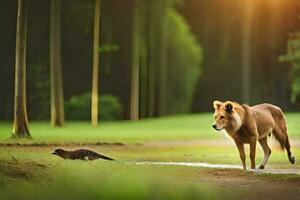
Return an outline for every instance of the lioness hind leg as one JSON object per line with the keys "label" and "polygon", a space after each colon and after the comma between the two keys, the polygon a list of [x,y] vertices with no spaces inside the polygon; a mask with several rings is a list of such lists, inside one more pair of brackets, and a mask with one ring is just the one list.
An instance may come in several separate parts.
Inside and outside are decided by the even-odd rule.
{"label": "lioness hind leg", "polygon": [[267,141],[267,137],[260,139],[259,142],[264,152],[264,157],[259,167],[259,169],[264,169],[266,164],[267,164],[268,159],[271,153],[271,150],[268,145]]}
{"label": "lioness hind leg", "polygon": [[287,151],[288,157],[291,164],[295,164],[295,158],[292,154],[290,150],[290,144],[289,140],[288,135],[286,135],[285,146],[285,147]]}
{"label": "lioness hind leg", "polygon": [[287,134],[287,130],[286,126],[282,126],[282,127],[277,126],[273,131],[273,133],[275,137],[279,142],[282,149],[283,150],[285,148],[287,152],[288,158],[291,164],[295,164],[295,158],[292,154],[290,148],[291,148],[290,145],[289,139]]}
{"label": "lioness hind leg", "polygon": [[251,169],[255,169],[255,160],[256,150],[256,146],[257,140],[250,142],[250,155],[251,165]]}

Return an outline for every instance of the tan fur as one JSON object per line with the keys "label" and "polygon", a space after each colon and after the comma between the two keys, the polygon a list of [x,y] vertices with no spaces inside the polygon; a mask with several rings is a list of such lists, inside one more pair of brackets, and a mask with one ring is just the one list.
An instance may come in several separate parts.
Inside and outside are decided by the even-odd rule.
{"label": "tan fur", "polygon": [[255,168],[256,143],[259,142],[264,151],[264,158],[259,168],[263,170],[271,153],[271,149],[268,146],[267,141],[267,137],[271,132],[279,142],[282,149],[286,148],[290,162],[294,165],[295,159],[290,150],[290,145],[287,133],[287,123],[283,113],[279,107],[267,103],[255,105],[256,106],[241,105],[238,103],[229,101],[223,102],[214,100],[213,105],[215,111],[214,115],[215,121],[212,127],[219,131],[224,129],[233,139],[238,148],[244,169],[246,169],[245,155],[244,144],[249,144],[250,146],[251,169]]}

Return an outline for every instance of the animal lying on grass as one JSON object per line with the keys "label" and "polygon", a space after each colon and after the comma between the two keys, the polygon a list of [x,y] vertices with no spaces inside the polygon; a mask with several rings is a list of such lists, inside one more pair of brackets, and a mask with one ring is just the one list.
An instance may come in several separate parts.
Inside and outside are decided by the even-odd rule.
{"label": "animal lying on grass", "polygon": [[80,149],[72,151],[70,151],[62,149],[55,149],[55,151],[51,154],[56,155],[64,159],[68,159],[75,160],[77,159],[82,160],[94,160],[99,159],[112,160],[110,161],[114,160],[114,159],[107,157],[103,155],[99,154],[96,152],[86,149]]}
{"label": "animal lying on grass", "polygon": [[227,101],[226,102],[214,101],[213,106],[215,110],[214,115],[215,121],[212,127],[218,131],[225,130],[233,139],[239,151],[240,156],[244,169],[246,169],[245,153],[244,146],[245,143],[250,145],[250,149],[251,169],[255,169],[255,157],[257,140],[260,144],[264,152],[264,158],[258,169],[263,169],[266,165],[271,152],[267,142],[267,136],[272,133],[279,142],[282,150],[285,148],[290,162],[293,164],[295,163],[295,158],[292,154],[290,148],[290,144],[287,132],[287,123],[284,115],[280,108],[271,104],[259,104],[251,107],[245,104],[241,105],[235,102]]}

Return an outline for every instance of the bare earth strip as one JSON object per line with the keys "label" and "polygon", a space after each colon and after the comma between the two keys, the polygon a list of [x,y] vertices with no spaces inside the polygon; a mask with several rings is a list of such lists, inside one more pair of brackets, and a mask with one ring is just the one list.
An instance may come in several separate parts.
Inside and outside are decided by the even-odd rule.
{"label": "bare earth strip", "polygon": [[[191,162],[140,162],[135,165],[147,165],[176,166],[195,167],[199,167],[203,169],[199,171],[199,179],[205,182],[217,184],[218,186],[223,187],[229,190],[235,189],[237,191],[242,192],[242,199],[288,199],[290,200],[295,199],[299,199],[300,195],[300,176],[292,176],[286,179],[274,179],[266,177],[262,177],[252,176],[246,173],[242,170],[240,166],[236,165],[216,164],[205,163]],[[290,175],[294,174],[300,175],[300,170],[294,169],[265,169],[263,170],[248,170],[247,169],[248,173],[269,174],[290,174]],[[209,170],[209,168],[213,168],[215,170]]]}
{"label": "bare earth strip", "polygon": [[[139,162],[135,164],[138,165],[167,165],[193,167],[209,168],[224,169],[241,169],[243,168],[239,165],[219,164],[215,164],[199,162]],[[262,169],[264,170],[258,169],[254,169],[256,170],[247,170],[250,172],[264,174],[296,174],[300,175],[300,170],[298,169]]]}
{"label": "bare earth strip", "polygon": [[[214,164],[201,162],[154,162],[146,161],[144,162],[137,162],[136,165],[145,165],[149,166],[153,165],[160,166],[178,166],[200,168],[195,178],[195,182],[202,182],[214,185],[216,185],[229,191],[236,191],[242,194],[243,199],[290,199],[288,200],[299,199],[300,195],[300,169],[277,169],[251,170],[245,171],[241,169],[240,165]],[[118,143],[114,145],[107,145],[101,146],[102,144],[98,147],[88,144],[92,148],[99,148],[114,151],[130,150],[131,151],[141,151],[143,148],[152,149],[152,147],[170,147],[194,145],[228,146],[235,146],[230,139],[225,139],[223,140],[204,140],[170,141],[165,141],[149,142],[137,145],[136,144],[130,145],[121,145]],[[43,149],[51,151],[52,147],[47,145],[25,147],[20,146],[19,148],[29,149]],[[300,146],[300,140],[293,140],[292,144],[296,147]],[[83,144],[73,144],[74,147],[81,148]],[[4,169],[10,170],[9,173],[11,173],[12,166],[10,165]],[[27,175],[15,170],[21,177]],[[1,148],[7,149],[12,148],[11,146],[5,146]],[[41,169],[45,166],[38,163],[37,164]],[[7,161],[0,162],[8,164]],[[18,163],[12,160],[11,163]]]}
{"label": "bare earth strip", "polygon": [[288,176],[285,178],[273,178],[261,175],[262,176],[252,176],[245,172],[241,170],[231,169],[220,169],[216,170],[201,170],[199,173],[199,180],[207,182],[214,183],[228,191],[235,190],[242,193],[241,199],[245,199],[256,200],[260,199],[275,200],[280,199],[298,200],[300,196],[300,180],[299,176]]}
{"label": "bare earth strip", "polygon": [[[40,147],[47,146],[51,147],[52,146],[80,146],[84,145],[89,146],[115,146],[134,145],[141,146],[139,145],[150,146],[166,146],[164,147],[173,146],[198,145],[221,146],[228,146],[235,145],[232,139],[228,138],[223,138],[225,139],[209,139],[187,140],[167,140],[153,141],[140,143],[136,143],[128,144],[120,142],[98,142],[100,141],[94,142],[65,142],[67,143],[61,142],[51,142],[47,143],[43,142],[32,142],[30,141],[26,143],[21,143],[12,141],[6,142],[0,142],[0,146],[6,147],[7,146],[13,146],[11,147],[17,146]],[[299,147],[300,149],[300,139],[293,139],[290,141],[292,147]],[[269,138],[268,141],[269,145],[277,145],[277,140],[276,142],[273,138]]]}

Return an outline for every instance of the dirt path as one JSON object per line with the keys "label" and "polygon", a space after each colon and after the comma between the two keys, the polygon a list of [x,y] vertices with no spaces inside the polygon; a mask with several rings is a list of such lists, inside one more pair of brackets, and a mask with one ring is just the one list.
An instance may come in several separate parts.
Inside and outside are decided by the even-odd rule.
{"label": "dirt path", "polygon": [[[290,200],[295,199],[299,199],[300,195],[300,170],[294,169],[275,169],[253,170],[247,170],[247,172],[243,171],[240,166],[236,165],[214,164],[207,163],[187,162],[140,162],[136,165],[152,165],[171,166],[175,166],[196,167],[200,168],[197,179],[204,182],[211,184],[216,185],[226,190],[234,191],[240,193],[242,199],[268,199],[272,200],[277,199],[288,199]],[[274,176],[266,176],[263,174],[271,174]]]}
{"label": "dirt path", "polygon": [[249,199],[254,200],[261,199],[274,200],[281,199],[298,200],[300,196],[300,177],[291,176],[287,176],[283,178],[278,178],[263,176],[254,176],[250,174],[245,173],[241,170],[227,169],[219,169],[217,170],[201,170],[199,173],[199,180],[215,184],[225,189],[226,191],[234,189],[237,192],[241,192],[241,199]]}
{"label": "dirt path", "polygon": [[[225,169],[242,169],[241,165],[237,165],[221,164],[215,164],[199,162],[138,162],[137,165],[169,165],[178,166],[195,167],[206,168]],[[246,170],[249,172],[261,174],[284,174],[286,175],[291,174],[295,174],[300,175],[300,169],[262,169],[264,170],[258,169],[254,169],[256,170]]]}
{"label": "dirt path", "polygon": [[[239,199],[258,200],[260,199],[275,200],[279,199],[298,200],[300,196],[300,176],[289,175],[279,178],[254,174],[259,172],[251,171],[246,172],[239,169],[241,167],[234,165],[216,165],[205,163],[196,163],[176,162],[172,163],[164,162],[143,162],[135,164],[140,165],[171,165],[191,167],[201,167],[201,168],[193,179],[197,183],[202,183],[209,184],[222,190],[224,190],[224,194],[235,193],[235,197]],[[27,171],[22,168],[26,166],[21,167],[14,162],[0,162],[0,170],[11,177],[25,179],[38,180],[33,171],[47,168],[46,166],[31,162],[23,163],[32,170]],[[227,199],[226,196],[220,196],[220,199]]]}
{"label": "dirt path", "polygon": [[[140,165],[155,165],[168,166],[172,165],[177,166],[192,167],[202,169],[197,172],[197,177],[195,177],[195,181],[215,185],[227,191],[239,192],[241,199],[273,199],[287,199],[291,200],[300,198],[300,169],[278,169],[250,170],[246,172],[242,170],[240,165],[232,165],[191,162],[147,162],[140,162],[135,164]],[[181,141],[166,141],[150,142],[138,145],[134,144],[104,144],[104,146],[112,151],[122,151],[125,149],[130,149],[130,152],[141,151],[145,148],[149,149],[160,146],[162,147],[173,148],[177,146],[195,145],[228,146],[234,145],[228,138],[223,140],[203,140]],[[15,145],[19,148],[46,149],[52,149],[52,145],[39,145],[37,146],[31,145],[24,147],[25,146]],[[82,145],[86,145],[97,149],[94,144],[71,144],[72,147],[82,147]],[[300,140],[293,140],[293,145],[295,146],[300,145]],[[15,146],[1,146],[5,149],[15,148]],[[98,143],[99,148],[103,148],[103,144]],[[11,167],[7,167],[7,169],[11,169]]]}
{"label": "dirt path", "polygon": [[[153,141],[132,143],[114,142],[66,142],[68,143],[63,142],[59,143],[60,142],[51,142],[47,143],[43,142],[32,142],[22,143],[10,141],[8,142],[0,142],[0,147],[14,147],[18,146],[23,147],[35,147],[68,146],[72,147],[81,146],[123,146],[127,145],[132,146],[164,146],[166,147],[171,146],[175,146],[198,145],[203,145],[224,146],[228,146],[235,145],[232,139],[228,138],[223,138],[225,139],[200,139],[194,140],[196,139],[190,140],[167,140]],[[300,139],[293,139],[290,141],[292,147],[300,147]],[[272,138],[268,138],[268,142],[270,146],[277,146],[277,142]]]}

